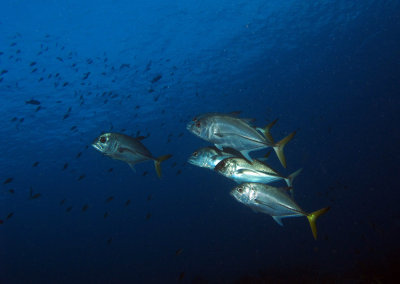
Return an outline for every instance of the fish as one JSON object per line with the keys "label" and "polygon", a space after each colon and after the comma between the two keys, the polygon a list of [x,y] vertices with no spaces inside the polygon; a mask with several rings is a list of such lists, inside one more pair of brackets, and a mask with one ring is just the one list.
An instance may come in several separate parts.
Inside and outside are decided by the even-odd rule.
{"label": "fish", "polygon": [[66,170],[68,167],[68,163],[65,163],[62,170]]}
{"label": "fish", "polygon": [[160,80],[162,77],[162,76],[163,75],[159,74],[154,77],[153,78],[151,81],[152,84],[153,82],[153,84]]}
{"label": "fish", "polygon": [[66,212],[70,212],[72,210],[72,206],[71,206],[67,208],[66,207]]}
{"label": "fish", "polygon": [[199,149],[192,153],[188,160],[189,163],[196,166],[213,170],[217,164],[218,164],[223,160],[230,157],[234,157],[234,155],[230,153],[222,151],[215,147],[205,147]]}
{"label": "fish", "polygon": [[103,216],[105,220],[108,216],[110,214],[106,211]]}
{"label": "fish", "polygon": [[179,255],[183,252],[183,248],[178,248],[180,249],[176,250],[175,254],[178,255]]}
{"label": "fish", "polygon": [[39,162],[37,161],[31,166],[33,167],[37,167],[39,164]]}
{"label": "fish", "polygon": [[95,149],[107,156],[113,159],[120,160],[126,162],[130,166],[133,171],[135,171],[134,166],[139,163],[153,159],[156,172],[159,178],[161,178],[161,163],[173,156],[169,154],[156,158],[155,158],[145,146],[140,142],[144,137],[140,137],[134,138],[124,134],[116,133],[105,133],[96,138],[93,142],[92,145]]}
{"label": "fish", "polygon": [[148,220],[151,218],[152,214],[151,213],[147,213],[145,219]]}
{"label": "fish", "polygon": [[7,215],[6,220],[7,220],[11,218],[14,214],[15,213],[11,212]]}
{"label": "fish", "polygon": [[40,101],[32,99],[30,100],[25,102],[26,104],[39,105],[41,104]]}
{"label": "fish", "polygon": [[82,212],[88,211],[87,210],[89,206],[87,205],[89,204],[84,204],[82,208]]}
{"label": "fish", "polygon": [[10,192],[8,193],[14,194],[16,192],[14,191],[16,190],[12,189],[7,190]]}
{"label": "fish", "polygon": [[129,205],[131,202],[131,200],[127,200],[125,203],[125,206],[129,206]]}
{"label": "fish", "polygon": [[236,200],[251,208],[256,212],[261,212],[270,215],[279,225],[283,226],[281,219],[288,217],[299,217],[304,216],[308,219],[314,239],[317,239],[317,234],[316,221],[318,217],[326,213],[331,207],[326,207],[308,214],[285,192],[290,188],[279,188],[260,183],[242,183],[234,188],[230,193]]}
{"label": "fish", "polygon": [[283,167],[286,168],[286,159],[283,151],[285,146],[296,135],[296,130],[278,142],[275,142],[270,132],[271,128],[275,125],[277,119],[270,123],[263,129],[254,127],[251,125],[252,119],[239,118],[236,113],[234,114],[206,113],[192,119],[186,126],[187,130],[204,140],[213,143],[218,149],[223,150],[225,146],[232,148],[240,152],[250,163],[252,159],[249,155],[250,152],[267,148],[272,147],[276,153]]}
{"label": "fish", "polygon": [[0,219],[0,225],[4,224],[4,221]]}
{"label": "fish", "polygon": [[91,73],[92,72],[88,72],[86,73],[85,73],[82,79],[85,80],[88,78]]}
{"label": "fish", "polygon": [[9,178],[7,178],[3,183],[3,184],[7,184],[12,182],[13,180],[13,178],[11,177]]}
{"label": "fish", "polygon": [[104,201],[108,203],[109,202],[113,200],[114,198],[114,196],[110,196]]}
{"label": "fish", "polygon": [[34,194],[31,196],[30,197],[31,200],[36,199],[42,196],[41,195],[40,193],[35,193],[37,194]]}
{"label": "fish", "polygon": [[66,199],[62,199],[59,204],[60,204],[61,207],[64,203],[65,203]]}
{"label": "fish", "polygon": [[214,169],[215,171],[224,176],[231,179],[240,184],[246,182],[266,183],[266,184],[274,182],[280,180],[285,180],[288,186],[292,188],[294,179],[302,170],[301,168],[287,177],[284,176],[265,163],[255,159],[251,163],[244,158],[236,157],[231,157],[225,159],[218,163]]}
{"label": "fish", "polygon": [[79,181],[85,178],[87,176],[85,174],[81,174],[83,175],[79,176],[78,181]]}

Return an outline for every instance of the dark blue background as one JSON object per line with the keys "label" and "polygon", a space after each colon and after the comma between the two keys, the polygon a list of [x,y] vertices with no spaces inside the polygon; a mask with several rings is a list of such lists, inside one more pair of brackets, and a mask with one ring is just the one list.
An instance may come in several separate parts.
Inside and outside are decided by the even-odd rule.
{"label": "dark blue background", "polygon": [[[198,1],[25,1],[0,3],[0,107],[1,113],[0,142],[0,221],[0,283],[175,283],[184,271],[183,282],[212,283],[242,281],[325,282],[329,280],[348,281],[389,281],[399,257],[399,199],[400,21],[400,1]],[[186,160],[193,151],[208,144],[189,133],[184,126],[195,115],[211,111],[227,112],[241,110],[241,117],[256,117],[256,125],[261,127],[276,118],[280,118],[272,133],[277,140],[294,130],[299,132],[285,149],[289,173],[301,167],[305,168],[295,182],[296,200],[308,212],[330,205],[332,209],[318,221],[319,239],[314,242],[306,218],[288,218],[280,228],[269,216],[254,213],[227,194],[235,184],[210,171],[189,165]],[[162,164],[164,177],[158,181],[151,162],[138,165],[136,174],[124,163],[104,157],[88,145],[103,131],[124,131],[127,135],[150,134],[143,142],[155,156],[171,153],[174,157]],[[42,197],[29,201],[29,188]],[[40,109],[25,102],[31,99],[40,101]],[[274,155],[269,163],[281,169]],[[266,151],[252,152],[253,157],[262,156]],[[159,75],[163,76],[156,82],[151,82]],[[14,181],[3,184],[11,176]],[[85,203],[90,207],[82,212]],[[105,202],[110,195],[114,200]]]}

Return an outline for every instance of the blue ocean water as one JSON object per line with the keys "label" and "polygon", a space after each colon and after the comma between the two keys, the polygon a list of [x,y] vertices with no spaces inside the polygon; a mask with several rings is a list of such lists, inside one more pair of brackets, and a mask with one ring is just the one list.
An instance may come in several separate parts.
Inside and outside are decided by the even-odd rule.
{"label": "blue ocean water", "polygon": [[[0,5],[0,108],[1,112],[0,177],[0,283],[343,283],[391,283],[398,267],[400,222],[398,182],[400,102],[400,1],[224,1],[130,1],[122,0],[82,1],[3,1]],[[255,213],[228,195],[235,183],[211,171],[188,164],[186,159],[197,149],[210,144],[186,131],[186,124],[196,115],[209,112],[226,112],[241,111],[240,117],[256,118],[255,125],[262,127],[279,117],[271,133],[277,140],[297,129],[296,137],[285,147],[288,170],[283,170],[274,154],[268,161],[286,175],[302,167],[303,171],[295,181],[295,199],[308,213],[329,205],[332,209],[318,220],[318,240],[314,241],[306,218],[286,218],[282,228],[268,215]],[[121,132],[132,136],[149,135],[142,143],[156,156],[172,154],[172,158],[162,163],[163,177],[158,179],[152,162],[137,164],[135,173],[125,163],[105,157],[89,145],[102,132]],[[250,153],[252,157],[264,156],[264,150]]]}

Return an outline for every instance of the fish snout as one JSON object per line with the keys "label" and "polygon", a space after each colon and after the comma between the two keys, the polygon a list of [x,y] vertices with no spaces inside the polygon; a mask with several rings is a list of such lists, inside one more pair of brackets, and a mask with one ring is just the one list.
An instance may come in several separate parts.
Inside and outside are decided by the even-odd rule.
{"label": "fish snout", "polygon": [[188,163],[189,163],[193,165],[197,165],[198,163],[196,158],[192,156],[188,159]]}
{"label": "fish snout", "polygon": [[191,132],[196,135],[200,135],[201,131],[199,122],[193,121],[191,121],[187,123],[186,128],[189,132]]}

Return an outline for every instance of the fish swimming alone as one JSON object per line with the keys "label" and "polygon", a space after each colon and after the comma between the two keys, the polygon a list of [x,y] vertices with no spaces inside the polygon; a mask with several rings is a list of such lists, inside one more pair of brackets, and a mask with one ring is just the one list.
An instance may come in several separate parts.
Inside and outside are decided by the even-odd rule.
{"label": "fish swimming alone", "polygon": [[218,173],[239,183],[250,182],[262,183],[266,183],[266,184],[280,180],[285,180],[286,184],[287,182],[288,187],[292,187],[294,178],[303,170],[301,168],[287,177],[285,177],[265,163],[263,163],[256,159],[251,163],[245,159],[237,157],[231,157],[225,159],[218,163],[214,169]]}
{"label": "fish swimming alone", "polygon": [[286,192],[288,188],[278,188],[259,183],[243,183],[234,188],[231,192],[231,195],[238,201],[250,207],[256,212],[261,212],[270,215],[276,222],[282,226],[281,218],[290,217],[297,217],[304,216],[308,219],[314,238],[317,239],[317,233],[316,222],[317,218],[328,211],[330,207],[324,208],[311,213],[307,213],[302,209],[296,203]]}
{"label": "fish swimming alone", "polygon": [[161,168],[160,163],[170,158],[172,155],[168,154],[157,158],[153,157],[149,150],[140,142],[144,137],[140,137],[134,138],[124,134],[116,133],[105,133],[96,138],[92,144],[94,148],[105,155],[114,159],[120,160],[125,162],[134,170],[135,164],[146,161],[153,160],[158,177],[162,178],[161,177]]}
{"label": "fish swimming alone", "polygon": [[247,160],[252,161],[252,159],[249,155],[250,152],[267,148],[272,147],[276,153],[283,167],[286,167],[286,161],[283,150],[285,145],[293,138],[296,132],[293,132],[280,141],[275,143],[270,133],[270,130],[277,120],[274,121],[268,125],[263,129],[254,127],[250,124],[253,119],[247,119],[239,118],[235,115],[230,114],[208,113],[195,117],[192,121],[187,124],[187,129],[197,136],[205,140],[214,144],[218,149],[223,150],[224,147],[230,147],[240,152]]}
{"label": "fish swimming alone", "polygon": [[196,166],[206,168],[213,170],[217,164],[225,158],[234,157],[234,155],[230,153],[222,151],[214,147],[205,147],[199,149],[192,153],[192,154],[188,160],[189,163]]}

